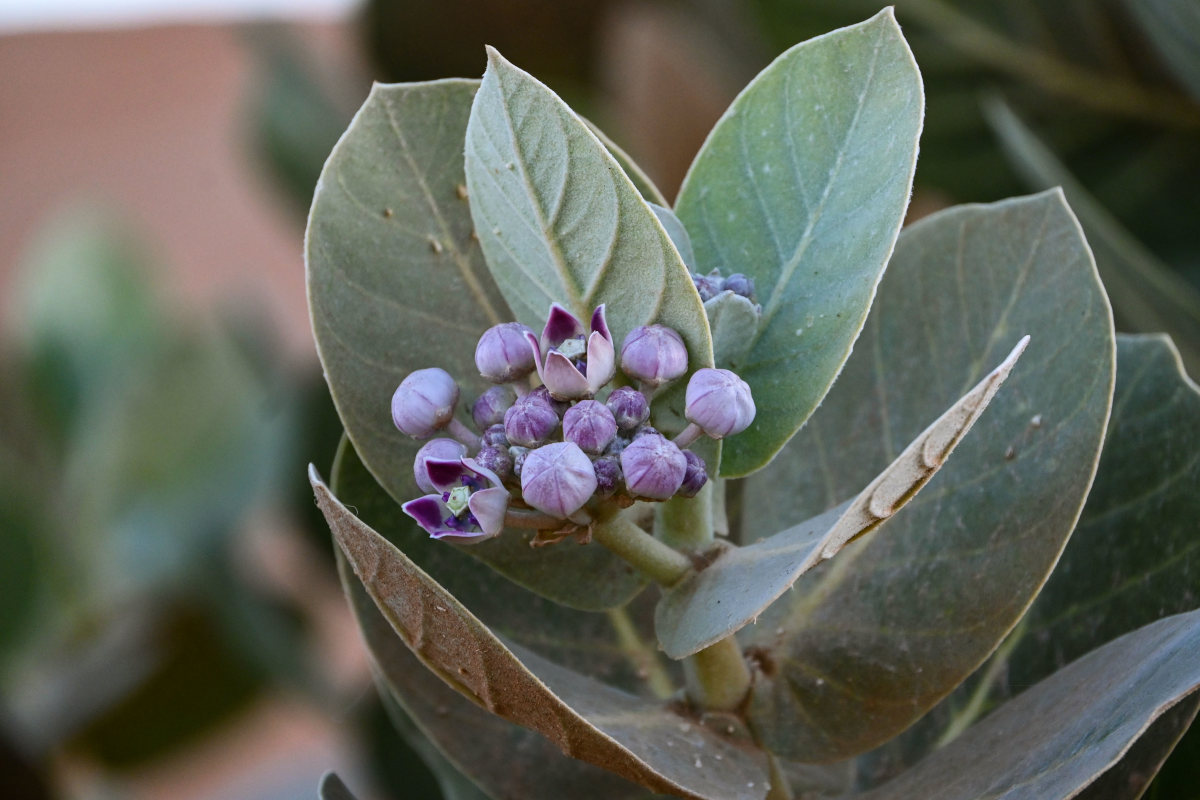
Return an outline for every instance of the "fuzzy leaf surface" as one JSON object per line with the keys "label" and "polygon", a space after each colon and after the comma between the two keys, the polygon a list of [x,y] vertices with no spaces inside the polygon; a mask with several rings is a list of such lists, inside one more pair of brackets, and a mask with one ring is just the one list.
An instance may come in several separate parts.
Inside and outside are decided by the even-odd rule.
{"label": "fuzzy leaf surface", "polygon": [[1005,402],[986,414],[921,494],[889,520],[887,536],[865,537],[799,580],[790,594],[742,632],[745,642],[770,653],[769,676],[756,687],[752,705],[754,724],[766,743],[789,758],[830,761],[859,753],[899,733],[965,679],[1006,636],[1039,591],[1067,541],[1092,482],[1110,408],[1115,362],[1111,314],[1082,233],[1059,191],[987,205],[957,207],[920,221],[902,235],[869,323],[829,400],[771,466],[746,481],[740,529],[757,534],[821,512],[867,483],[922,429],[933,410],[951,403],[1024,334],[1032,340],[1005,389]]}
{"label": "fuzzy leaf surface", "polygon": [[933,477],[986,408],[1015,365],[1029,341],[1024,337],[1006,359],[919,435],[902,453],[853,500],[802,524],[742,548],[730,549],[705,570],[690,575],[664,592],[656,613],[656,632],[666,654],[677,659],[690,655],[743,628],[780,597],[802,574],[833,557],[850,542],[877,529],[917,495],[921,488]]}
{"label": "fuzzy leaf surface", "polygon": [[[420,444],[394,429],[389,410],[390,397],[403,378],[413,370],[440,365],[458,380],[461,392],[458,416],[469,422],[469,403],[489,386],[479,375],[474,363],[475,343],[488,326],[513,319],[485,265],[474,236],[460,151],[478,81],[448,80],[420,84],[376,85],[324,167],[310,215],[306,247],[310,307],[318,350],[335,404],[350,440],[371,472],[397,503],[422,495],[412,478],[412,462]],[[598,609],[623,605],[644,583],[619,559],[600,548],[562,549],[550,555],[531,552],[521,531],[511,531],[468,552],[521,584],[567,605]]]}
{"label": "fuzzy leaf surface", "polygon": [[1158,718],[1200,687],[1200,610],[1169,617],[1121,637],[1068,666],[1010,701],[960,737],[893,781],[860,797],[866,800],[919,797],[934,800],[965,800],[983,797],[1062,799],[1073,797],[1115,764]]}
{"label": "fuzzy leaf surface", "polygon": [[518,320],[540,331],[551,303],[558,302],[586,321],[596,305],[607,304],[607,320],[617,346],[633,327],[654,322],[675,328],[687,344],[691,369],[712,365],[712,346],[704,311],[687,270],[665,230],[615,158],[581,118],[543,84],[489,48],[488,67],[474,103],[466,135],[466,175],[471,197],[471,213],[492,275]]}
{"label": "fuzzy leaf surface", "polygon": [[753,390],[758,413],[753,427],[726,443],[721,474],[741,476],[765,465],[806,421],[833,383],[861,330],[903,220],[909,200],[924,109],[922,83],[914,59],[889,8],[869,20],[801,43],[782,54],[744,89],[712,131],[683,182],[676,210],[691,235],[700,273],[719,267],[725,274],[740,272],[754,278],[764,313],[756,340],[738,370]]}
{"label": "fuzzy leaf surface", "polygon": [[[506,644],[455,598],[389,542],[354,516],[332,495],[313,470],[309,473],[319,504],[346,559],[394,630],[421,662],[447,684],[494,713],[543,734],[567,754],[609,770],[653,790],[691,798],[761,798],[766,795],[765,757],[748,747],[739,746],[670,711],[554,663],[517,644]],[[710,769],[696,768],[697,759],[710,762]],[[720,754],[720,769],[712,767]]]}

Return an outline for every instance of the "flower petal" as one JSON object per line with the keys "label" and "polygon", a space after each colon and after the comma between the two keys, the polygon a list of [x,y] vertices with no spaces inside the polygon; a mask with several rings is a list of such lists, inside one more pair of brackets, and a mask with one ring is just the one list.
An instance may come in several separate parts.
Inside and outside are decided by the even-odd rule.
{"label": "flower petal", "polygon": [[601,304],[594,310],[591,321],[591,328],[592,332],[598,332],[611,343],[612,337],[606,322],[605,304]]}
{"label": "flower petal", "polygon": [[461,485],[461,479],[464,474],[465,469],[461,459],[429,459],[425,462],[427,475],[434,488],[440,491],[447,491]]}
{"label": "flower petal", "polygon": [[567,339],[585,334],[585,332],[580,321],[564,307],[557,303],[552,303],[540,341],[542,353],[557,346]]}
{"label": "flower petal", "polygon": [[538,340],[531,331],[524,334],[524,337],[534,355],[535,366],[540,380],[544,383],[544,379],[542,351]]}
{"label": "flower petal", "polygon": [[567,357],[556,351],[548,353],[542,377],[546,388],[555,399],[566,400],[582,398],[589,394],[589,386],[587,380]]}
{"label": "flower petal", "polygon": [[586,383],[589,394],[593,395],[601,388],[611,381],[615,374],[615,352],[611,339],[606,337],[599,331],[594,331],[589,337],[587,349]]}
{"label": "flower petal", "polygon": [[444,521],[449,514],[449,510],[441,500],[440,495],[430,494],[415,499],[402,504],[402,510],[411,517],[425,530],[435,538],[447,531]]}
{"label": "flower petal", "polygon": [[470,512],[475,518],[484,534],[488,537],[497,536],[502,532],[507,508],[509,501],[509,492],[501,487],[493,487],[472,493],[468,501],[468,505]]}
{"label": "flower petal", "polygon": [[465,467],[479,475],[485,477],[493,487],[502,485],[502,481],[495,472],[483,466],[474,458],[465,457],[460,460]]}

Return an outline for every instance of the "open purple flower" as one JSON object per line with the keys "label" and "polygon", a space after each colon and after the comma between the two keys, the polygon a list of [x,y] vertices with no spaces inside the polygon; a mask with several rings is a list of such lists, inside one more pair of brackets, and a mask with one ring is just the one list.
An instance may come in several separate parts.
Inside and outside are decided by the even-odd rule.
{"label": "open purple flower", "polygon": [[596,308],[591,319],[591,332],[586,337],[582,323],[561,305],[553,303],[545,327],[539,341],[530,331],[524,336],[535,358],[539,376],[554,399],[573,400],[592,396],[612,379],[615,373],[615,351],[611,334],[606,324],[604,304]]}
{"label": "open purple flower", "polygon": [[448,538],[462,544],[472,544],[497,536],[502,532],[510,495],[496,474],[470,458],[447,460],[430,458],[425,463],[426,474],[438,493],[425,495],[403,504],[401,509],[411,517],[435,539]]}

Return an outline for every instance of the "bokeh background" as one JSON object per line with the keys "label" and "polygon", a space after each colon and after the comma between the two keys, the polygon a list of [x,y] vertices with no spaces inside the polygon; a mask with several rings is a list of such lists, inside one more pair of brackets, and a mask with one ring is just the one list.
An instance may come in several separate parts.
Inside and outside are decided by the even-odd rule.
{"label": "bokeh background", "polygon": [[[0,797],[15,798],[279,800],[314,796],[320,774],[334,768],[362,798],[439,798],[436,784],[375,697],[364,653],[334,575],[329,537],[308,493],[304,464],[329,465],[339,433],[308,331],[302,252],[304,217],[322,161],[374,80],[401,81],[481,74],[485,42],[542,79],[611,134],[671,197],[706,133],[740,87],[786,46],[877,12],[879,0],[504,0],[241,2],[234,0],[87,2],[13,0],[0,6]],[[911,214],[1063,184],[1089,235],[1123,330],[1165,330],[1173,334],[1194,376],[1200,363],[1200,7],[1194,0],[899,0],[896,10],[926,79],[928,112]],[[1188,797],[1189,772],[1171,766],[1200,758],[1194,731],[1152,788],[1150,797]]]}

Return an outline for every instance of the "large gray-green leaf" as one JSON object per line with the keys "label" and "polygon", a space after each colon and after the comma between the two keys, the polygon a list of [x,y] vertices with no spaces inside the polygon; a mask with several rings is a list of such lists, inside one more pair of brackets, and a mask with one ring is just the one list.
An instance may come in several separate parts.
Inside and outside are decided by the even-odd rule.
{"label": "large gray-green leaf", "polygon": [[679,715],[557,665],[515,644],[507,646],[450,594],[386,540],[351,514],[310,469],[310,480],[340,548],[373,600],[411,651],[443,681],[496,714],[542,733],[569,755],[596,764],[651,789],[691,798],[763,798],[766,792],[766,764],[762,753],[721,737]]}
{"label": "large gray-green leaf", "polygon": [[1126,635],[1074,663],[1015,698],[959,738],[896,779],[861,797],[865,800],[924,798],[931,800],[974,800],[981,797],[1063,800],[1074,796],[1120,759],[1153,722],[1200,686],[1200,611],[1170,617]]}
{"label": "large gray-green leaf", "polygon": [[786,51],[745,88],[715,127],[686,176],[676,209],[691,235],[700,271],[742,272],[754,278],[764,313],[757,339],[738,371],[752,387],[758,412],[754,427],[727,442],[721,470],[723,475],[743,475],[763,466],[795,433],[821,401],[848,356],[869,309],[907,209],[924,109],[922,85],[915,63],[889,7],[868,21],[809,40]]}
{"label": "large gray-green leaf", "polygon": [[937,472],[988,405],[1029,342],[1025,336],[1003,362],[929,426],[852,501],[752,545],[727,551],[705,570],[690,575],[664,592],[656,613],[656,632],[666,654],[676,659],[691,655],[746,626],[776,600],[804,573],[836,555],[845,545],[882,525],[908,503]]}
{"label": "large gray-green leaf", "polygon": [[1124,0],[1124,5],[1154,44],[1170,69],[1195,100],[1200,101],[1200,5],[1193,0]]}
{"label": "large gray-green leaf", "polygon": [[1193,285],[1182,279],[1129,233],[1087,190],[1066,168],[1053,153],[1002,101],[994,100],[985,105],[985,114],[1011,162],[1033,188],[1042,189],[1061,186],[1083,225],[1095,254],[1098,268],[1112,302],[1118,325],[1140,332],[1164,332],[1172,336],[1180,350],[1186,367],[1194,374],[1200,374],[1200,294]]}
{"label": "large gray-green leaf", "polygon": [[[474,345],[484,329],[512,318],[486,268],[476,242],[467,201],[461,149],[477,81],[451,80],[375,87],[324,167],[310,216],[306,245],[310,305],[317,348],[341,419],[364,464],[397,502],[420,495],[412,476],[412,462],[419,444],[394,429],[388,403],[396,386],[412,370],[439,365],[456,377],[462,390],[464,406],[487,387],[474,365]],[[524,532],[511,531],[469,551],[514,580],[563,603],[588,608],[621,606],[643,583],[621,560],[599,548],[562,548],[551,554],[531,552]]]}
{"label": "large gray-green leaf", "polygon": [[656,322],[675,328],[687,343],[692,369],[712,365],[712,347],[704,311],[687,270],[661,224],[617,162],[584,122],[545,86],[489,48],[488,67],[471,112],[466,141],[466,174],[471,197],[471,211],[490,270],[518,320],[540,331],[551,303],[557,301],[586,321],[595,306],[606,302],[608,323],[618,346],[625,334],[638,325]]}
{"label": "large gray-green leaf", "polygon": [[743,500],[742,533],[777,530],[782,522],[819,513],[865,484],[921,429],[933,410],[948,405],[1023,333],[1032,339],[1005,391],[1006,401],[984,417],[926,489],[888,522],[888,535],[864,538],[797,582],[792,592],[743,632],[745,643],[769,651],[765,677],[754,690],[753,712],[758,732],[769,746],[797,759],[834,759],[858,753],[900,732],[970,674],[1015,625],[1051,571],[1078,518],[1093,477],[1110,408],[1115,356],[1110,310],[1082,234],[1060,191],[988,205],[953,208],[913,225],[901,238],[866,329],[828,401],[771,466],[747,480]]}

